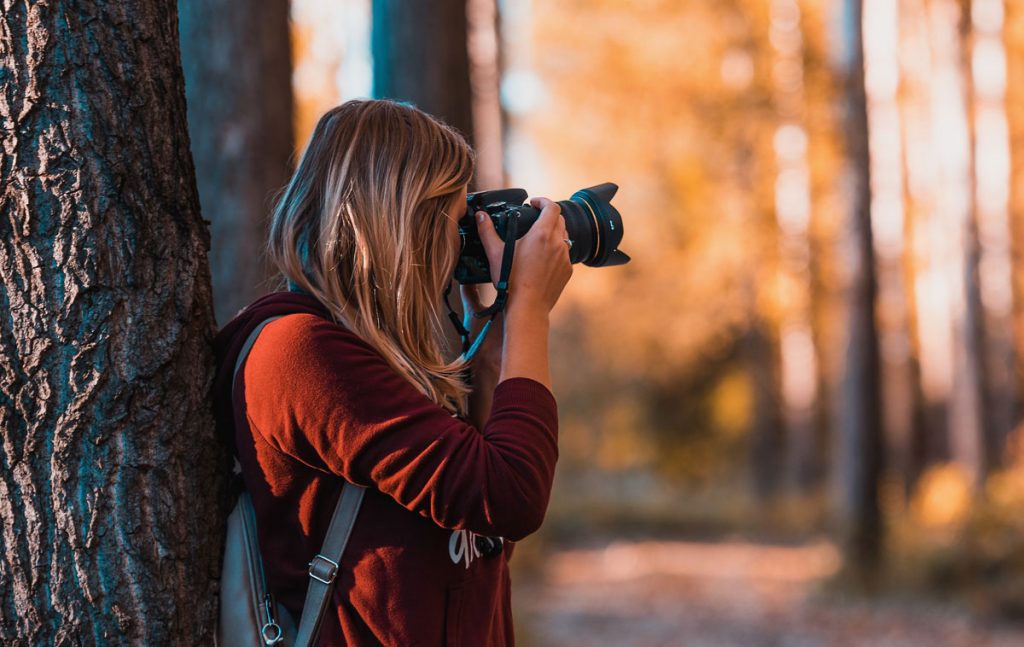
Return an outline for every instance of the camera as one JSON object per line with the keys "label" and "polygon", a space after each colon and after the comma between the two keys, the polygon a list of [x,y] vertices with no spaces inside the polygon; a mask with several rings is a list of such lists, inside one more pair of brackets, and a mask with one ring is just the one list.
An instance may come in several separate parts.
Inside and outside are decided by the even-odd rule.
{"label": "camera", "polygon": [[[615,183],[605,183],[577,191],[568,200],[558,201],[565,222],[567,235],[572,242],[569,249],[570,261],[596,267],[623,265],[631,258],[617,248],[623,237],[622,215],[609,203],[619,188]],[[474,214],[482,210],[490,216],[500,237],[506,241],[511,224],[515,223],[516,239],[523,237],[540,215],[540,210],[524,203],[528,197],[525,189],[513,188],[474,193],[467,196],[467,212],[458,222],[462,248],[455,271],[456,282],[470,284],[491,282],[489,262],[475,223]]]}

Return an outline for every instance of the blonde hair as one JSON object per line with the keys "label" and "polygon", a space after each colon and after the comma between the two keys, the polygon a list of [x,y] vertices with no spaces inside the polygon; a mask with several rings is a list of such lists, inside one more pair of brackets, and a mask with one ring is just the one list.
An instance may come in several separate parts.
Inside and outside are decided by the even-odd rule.
{"label": "blonde hair", "polygon": [[445,360],[444,314],[440,298],[451,279],[459,249],[450,228],[461,190],[468,185],[474,169],[474,153],[459,132],[412,106],[387,100],[352,100],[334,108],[320,118],[296,170],[275,205],[269,235],[268,256],[285,277],[321,302],[335,319],[378,350],[388,363],[433,401],[455,413],[465,413],[466,387],[462,376],[463,360]]}

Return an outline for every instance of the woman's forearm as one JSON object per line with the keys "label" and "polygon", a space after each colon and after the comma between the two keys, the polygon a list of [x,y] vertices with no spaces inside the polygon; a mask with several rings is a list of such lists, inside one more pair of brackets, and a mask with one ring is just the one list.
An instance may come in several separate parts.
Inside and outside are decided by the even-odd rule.
{"label": "woman's forearm", "polygon": [[[567,236],[564,219],[560,217],[560,205],[547,198],[532,198],[530,204],[541,212],[528,232],[517,243],[509,284],[509,299],[506,306],[501,369],[499,383],[516,377],[529,378],[552,391],[548,359],[549,315],[572,273],[569,252],[572,243]],[[487,251],[493,274],[497,272],[504,246],[486,212],[477,212],[478,231]]]}
{"label": "woman's forearm", "polygon": [[548,343],[550,324],[547,312],[540,308],[510,308],[505,317],[504,342],[501,368],[499,382],[516,377],[522,377],[535,380],[551,390],[551,385],[548,354]]}
{"label": "woman's forearm", "polygon": [[469,396],[469,420],[478,429],[482,429],[490,415],[492,409],[494,389],[498,385],[500,370],[500,359],[492,360],[488,357],[479,357],[474,361],[471,373],[471,390]]}

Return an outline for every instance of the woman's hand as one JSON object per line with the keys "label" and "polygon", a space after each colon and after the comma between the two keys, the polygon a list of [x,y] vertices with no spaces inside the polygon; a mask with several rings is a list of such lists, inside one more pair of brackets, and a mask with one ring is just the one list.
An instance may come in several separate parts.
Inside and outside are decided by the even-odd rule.
{"label": "woman's hand", "polygon": [[475,213],[475,217],[479,236],[484,247],[489,263],[492,282],[495,288],[500,277],[501,265],[505,244],[496,231],[492,220],[485,211],[480,210]]}
{"label": "woman's hand", "polygon": [[[549,313],[557,301],[572,273],[564,220],[560,214],[560,206],[548,198],[538,197],[530,200],[531,205],[541,210],[540,215],[528,232],[517,241],[509,285],[509,299],[505,308],[504,341],[499,381],[516,377],[525,377],[539,382],[550,388],[548,359]],[[491,268],[492,279],[499,278],[504,243],[497,234],[489,217],[484,212],[477,212],[477,225]]]}
{"label": "woman's hand", "polygon": [[[572,273],[565,222],[560,213],[561,206],[544,196],[530,199],[530,204],[542,212],[528,232],[517,242],[509,284],[509,311],[513,302],[524,303],[523,308],[540,310],[546,314],[553,308]],[[489,262],[492,280],[495,286],[499,278],[505,242],[496,233],[493,222],[484,211],[477,211],[476,216],[478,232]]]}
{"label": "woman's hand", "polygon": [[[504,242],[497,233],[492,220],[485,211],[477,211],[475,215],[476,225],[489,262],[493,286],[499,280],[502,256],[504,251]],[[497,376],[501,361],[501,351],[503,331],[503,313],[499,313],[495,318],[487,337],[479,349],[473,361],[474,372],[493,370],[494,375]],[[464,313],[468,314],[483,311],[487,305],[482,303],[479,284],[460,285]],[[476,339],[486,320],[470,315],[468,328],[472,339]]]}
{"label": "woman's hand", "polygon": [[540,215],[528,232],[517,244],[510,281],[508,309],[510,313],[516,309],[530,310],[547,315],[554,306],[572,274],[567,233],[560,205],[544,196],[530,199],[530,204],[540,210]]}

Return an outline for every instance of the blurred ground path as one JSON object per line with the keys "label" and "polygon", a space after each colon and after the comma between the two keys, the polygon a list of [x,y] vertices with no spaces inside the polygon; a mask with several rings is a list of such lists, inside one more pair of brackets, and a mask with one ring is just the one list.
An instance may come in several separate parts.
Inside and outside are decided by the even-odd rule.
{"label": "blurred ground path", "polygon": [[887,646],[1024,646],[1024,626],[986,623],[964,612],[934,603],[853,599],[822,593],[819,584],[834,573],[839,564],[835,548],[826,543],[798,546],[773,546],[741,542],[707,543],[672,541],[615,542],[602,547],[555,551],[545,560],[542,580],[517,583],[516,605],[522,643],[534,647],[647,646],[678,645],[692,646],[803,647],[856,645]]}

